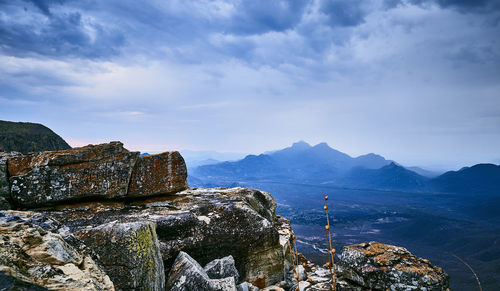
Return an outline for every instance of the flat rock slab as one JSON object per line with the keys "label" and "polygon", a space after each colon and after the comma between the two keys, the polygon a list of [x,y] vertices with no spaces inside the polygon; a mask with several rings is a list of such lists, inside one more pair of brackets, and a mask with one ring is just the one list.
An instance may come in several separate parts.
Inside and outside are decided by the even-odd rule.
{"label": "flat rock slab", "polygon": [[143,156],[139,158],[134,168],[133,174],[130,183],[128,194],[129,197],[137,197],[173,193],[187,189],[187,171],[184,159],[179,152],[175,151],[173,152],[166,152],[155,155]]}
{"label": "flat rock slab", "polygon": [[134,165],[139,156],[139,152],[130,152],[124,148],[121,142],[112,142],[107,144],[91,145],[70,150],[41,152],[19,157],[10,158],[7,165],[10,177],[11,199],[17,205],[28,207],[36,207],[68,201],[80,200],[91,197],[112,198],[126,196],[130,179]]}

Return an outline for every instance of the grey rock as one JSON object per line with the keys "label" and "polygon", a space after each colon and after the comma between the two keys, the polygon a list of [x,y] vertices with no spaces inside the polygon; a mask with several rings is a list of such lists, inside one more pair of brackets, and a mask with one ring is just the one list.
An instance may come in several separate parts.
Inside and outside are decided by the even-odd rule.
{"label": "grey rock", "polygon": [[239,276],[238,272],[235,266],[234,258],[231,255],[220,259],[216,259],[207,264],[204,269],[208,276],[212,279],[221,279],[229,277],[233,277],[235,282],[238,282]]}
{"label": "grey rock", "polygon": [[237,286],[237,291],[259,291],[259,288],[255,286],[254,287],[251,283],[245,282],[243,282]]}
{"label": "grey rock", "polygon": [[47,289],[38,285],[33,284],[33,283],[22,281],[17,278],[10,275],[5,271],[0,271],[0,290],[5,291],[45,291],[49,289]]}
{"label": "grey rock", "polygon": [[164,290],[165,282],[165,278],[163,262],[157,237],[155,224],[148,221],[125,222],[127,223],[112,222],[99,225],[95,227],[88,227],[78,232],[77,233],[82,240],[98,254],[100,263],[115,284],[115,287],[119,290],[139,289],[146,290]]}
{"label": "grey rock", "polygon": [[447,290],[449,287],[449,277],[441,268],[431,265],[428,260],[416,257],[404,248],[375,242],[353,245],[344,247],[340,260],[336,266],[338,275],[340,279],[351,282],[351,285],[358,286],[367,289],[385,290],[387,289],[396,291],[401,290]]}
{"label": "grey rock", "polygon": [[0,211],[0,273],[4,273],[0,278],[0,286],[10,286],[8,290],[45,290],[41,287],[53,290],[114,290],[113,284],[109,278],[90,256],[81,253],[57,233],[48,231],[37,224],[41,219],[36,217],[41,215],[27,211]]}
{"label": "grey rock", "polygon": [[186,253],[184,252],[180,252],[175,261],[170,271],[166,285],[166,290],[177,291],[204,290],[210,291],[212,290],[231,291],[236,290],[235,282],[233,277],[229,277],[224,279],[210,279],[199,263]]}

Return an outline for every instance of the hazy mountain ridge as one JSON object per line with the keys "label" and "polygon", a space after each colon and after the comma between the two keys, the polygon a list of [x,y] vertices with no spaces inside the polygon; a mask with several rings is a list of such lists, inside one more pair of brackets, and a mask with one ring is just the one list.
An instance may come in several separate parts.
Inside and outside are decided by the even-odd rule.
{"label": "hazy mountain ridge", "polygon": [[500,181],[500,167],[492,164],[481,164],[455,171],[450,171],[433,177],[432,172],[420,168],[416,170],[427,174],[425,176],[402,166],[379,155],[371,153],[354,158],[330,147],[325,142],[312,146],[300,140],[287,148],[258,155],[249,155],[238,161],[201,166],[190,169],[190,176],[195,177],[197,182],[203,181],[213,186],[216,182],[230,184],[240,181],[271,181],[321,184],[359,189],[373,189],[454,193],[500,193],[500,187],[496,181]]}
{"label": "hazy mountain ridge", "polygon": [[45,126],[37,123],[0,121],[0,151],[6,152],[15,151],[25,154],[31,152],[48,151],[69,149],[71,148],[61,137]]}

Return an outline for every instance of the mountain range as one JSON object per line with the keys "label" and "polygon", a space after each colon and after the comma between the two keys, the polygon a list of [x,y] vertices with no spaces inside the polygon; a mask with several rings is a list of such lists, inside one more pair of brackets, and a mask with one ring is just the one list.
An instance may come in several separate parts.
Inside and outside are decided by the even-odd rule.
{"label": "mountain range", "polygon": [[379,155],[372,153],[356,157],[352,157],[323,143],[312,146],[301,140],[286,148],[257,155],[249,155],[238,161],[229,161],[193,167],[189,169],[190,180],[198,185],[209,184],[232,185],[239,182],[279,182],[329,185],[333,186],[357,189],[371,189],[427,192],[495,194],[500,193],[500,166],[492,164],[480,164],[457,171],[447,172],[441,175],[419,168],[406,168],[396,162],[387,159]]}

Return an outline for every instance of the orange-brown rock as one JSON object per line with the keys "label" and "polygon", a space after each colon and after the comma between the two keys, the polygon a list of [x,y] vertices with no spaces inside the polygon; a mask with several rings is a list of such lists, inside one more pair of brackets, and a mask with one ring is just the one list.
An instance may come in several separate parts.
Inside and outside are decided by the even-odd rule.
{"label": "orange-brown rock", "polygon": [[187,171],[185,161],[178,151],[166,152],[155,155],[143,156],[139,158],[135,166],[130,183],[128,194],[129,197],[149,196],[154,195],[172,193],[181,191],[187,189]]}
{"label": "orange-brown rock", "polygon": [[72,201],[98,197],[107,199],[126,196],[133,167],[139,156],[139,152],[130,152],[124,148],[121,142],[112,142],[107,144],[91,145],[70,150],[41,152],[8,159],[8,168],[12,201],[19,206],[34,207],[59,203],[63,201]]}
{"label": "orange-brown rock", "polygon": [[436,266],[431,265],[429,261],[412,255],[407,249],[400,247],[374,242],[364,243],[344,247],[340,260],[336,266],[337,272],[341,279],[349,281],[352,285],[356,285],[362,289],[379,290],[448,290],[449,286],[449,278],[444,270]]}

